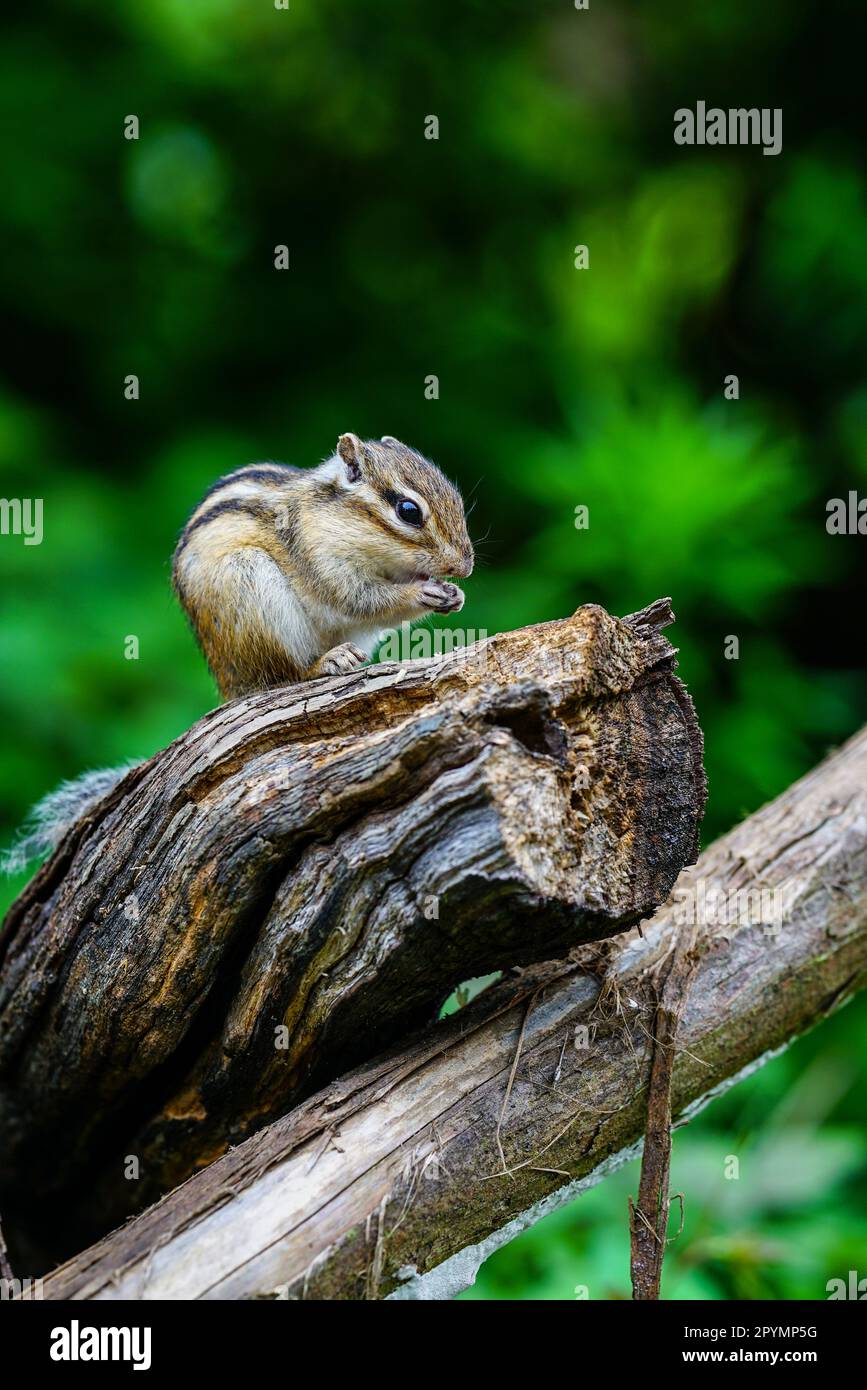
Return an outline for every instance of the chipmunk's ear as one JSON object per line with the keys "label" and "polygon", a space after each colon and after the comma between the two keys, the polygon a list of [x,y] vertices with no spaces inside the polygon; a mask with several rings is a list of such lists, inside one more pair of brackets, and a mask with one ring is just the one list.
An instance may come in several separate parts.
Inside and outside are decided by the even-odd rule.
{"label": "chipmunk's ear", "polygon": [[344,433],[338,440],[337,452],[345,464],[347,479],[351,484],[359,481],[362,472],[363,446],[358,437],[351,433]]}

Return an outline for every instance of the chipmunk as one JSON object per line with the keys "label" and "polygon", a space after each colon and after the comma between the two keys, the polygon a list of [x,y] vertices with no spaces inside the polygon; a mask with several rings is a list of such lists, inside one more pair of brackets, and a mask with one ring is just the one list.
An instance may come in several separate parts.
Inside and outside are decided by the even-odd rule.
{"label": "chipmunk", "polygon": [[[199,503],[183,530],[174,553],[173,585],[225,700],[283,684],[351,672],[368,660],[383,630],[431,613],[457,612],[464,606],[464,592],[444,576],[469,577],[475,561],[460,493],[429,459],[390,436],[363,442],[354,433],[340,436],[335,454],[311,470],[273,463],[250,464],[218,480]],[[97,803],[135,763],[96,771],[62,784],[34,807],[22,832],[0,862],[6,873],[20,872],[31,860],[53,850],[76,819]]]}
{"label": "chipmunk", "polygon": [[334,455],[310,470],[269,463],[251,465],[223,477],[206,494],[183,530],[174,555],[173,582],[221,693],[226,700],[280,684],[350,672],[369,660],[383,630],[430,613],[454,613],[463,607],[464,593],[444,576],[469,577],[475,560],[459,492],[430,460],[390,436],[366,443],[350,433],[341,435]]}

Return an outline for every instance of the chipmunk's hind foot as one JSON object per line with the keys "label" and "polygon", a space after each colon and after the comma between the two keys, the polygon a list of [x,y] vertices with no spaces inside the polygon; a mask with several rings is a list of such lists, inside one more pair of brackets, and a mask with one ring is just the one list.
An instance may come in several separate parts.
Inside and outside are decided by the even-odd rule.
{"label": "chipmunk's hind foot", "polygon": [[306,673],[306,680],[322,676],[331,676],[351,673],[368,662],[368,655],[351,642],[346,642],[329,650],[310,667]]}

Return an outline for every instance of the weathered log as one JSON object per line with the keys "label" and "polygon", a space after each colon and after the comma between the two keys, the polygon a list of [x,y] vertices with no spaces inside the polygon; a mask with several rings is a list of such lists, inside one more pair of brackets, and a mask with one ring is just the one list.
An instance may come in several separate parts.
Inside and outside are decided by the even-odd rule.
{"label": "weathered log", "polygon": [[638,1152],[645,1119],[655,978],[693,914],[698,959],[681,1024],[674,1069],[673,1112],[682,1124],[707,1100],[748,1073],[867,984],[867,733],[866,729],[820,767],[704,852],[695,868],[684,873],[671,900],[642,930],[585,952],[593,963],[528,968],[412,1043],[345,1076],[222,1158],[146,1213],[54,1273],[45,1283],[45,1298],[112,1299],[448,1297],[472,1281],[482,1257]]}
{"label": "weathered log", "polygon": [[[431,1018],[452,987],[471,976],[564,955],[573,946],[622,931],[651,912],[695,855],[704,795],[700,737],[690,701],[672,672],[675,651],[658,629],[672,619],[667,600],[623,621],[587,606],[567,620],[508,633],[433,661],[390,664],[236,701],[209,714],[167,749],[133,771],[67,838],[9,912],[0,944],[0,1196],[10,1224],[63,1232],[67,1251],[163,1193],[325,1082]],[[130,1182],[128,1155],[136,1159],[141,1177]]]}

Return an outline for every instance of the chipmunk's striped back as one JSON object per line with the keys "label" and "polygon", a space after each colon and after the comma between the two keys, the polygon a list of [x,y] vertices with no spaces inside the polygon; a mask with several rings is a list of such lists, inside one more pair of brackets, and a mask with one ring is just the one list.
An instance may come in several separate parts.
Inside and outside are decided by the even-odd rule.
{"label": "chipmunk's striped back", "polygon": [[460,590],[436,583],[434,575],[470,573],[473,559],[460,494],[433,463],[392,438],[364,443],[348,434],[341,437],[338,453],[316,469],[305,470],[274,463],[251,464],[219,479],[196,507],[179,539],[173,566],[174,585],[222,692],[227,697],[352,667],[370,655],[382,629],[431,611],[454,611]]}

